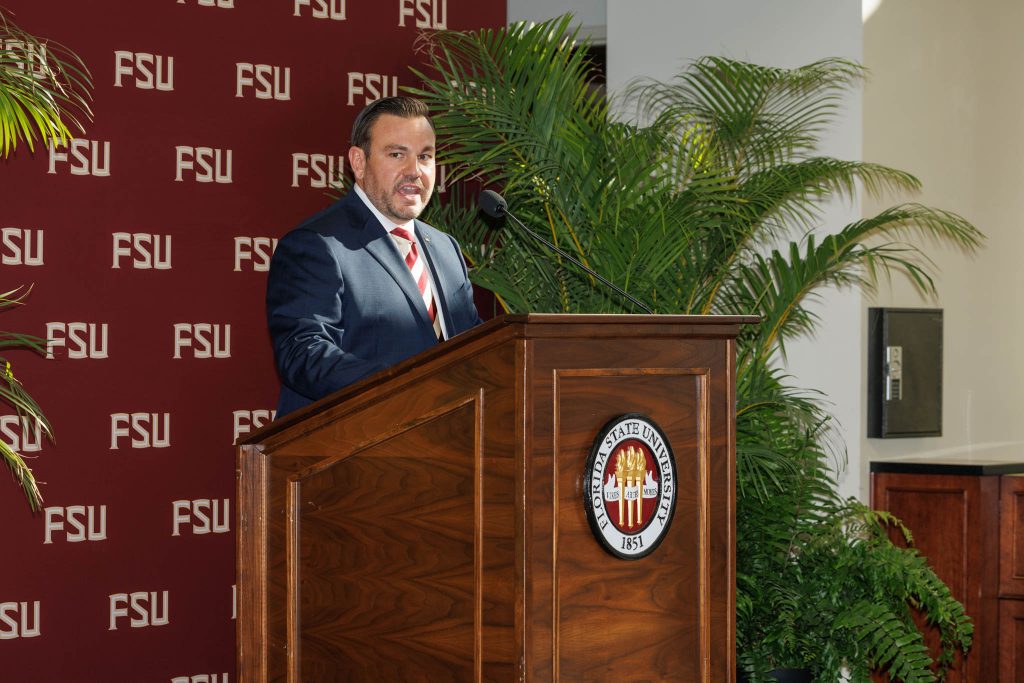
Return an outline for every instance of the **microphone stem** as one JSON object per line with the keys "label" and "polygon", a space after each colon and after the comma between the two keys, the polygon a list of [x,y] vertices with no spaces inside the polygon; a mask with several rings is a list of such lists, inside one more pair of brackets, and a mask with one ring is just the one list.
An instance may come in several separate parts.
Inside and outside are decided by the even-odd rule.
{"label": "microphone stem", "polygon": [[534,231],[505,208],[504,214],[511,218],[522,229],[534,239],[539,241],[550,249],[568,260],[616,292],[639,308],[649,314],[653,314],[653,310],[630,294],[549,241]]}

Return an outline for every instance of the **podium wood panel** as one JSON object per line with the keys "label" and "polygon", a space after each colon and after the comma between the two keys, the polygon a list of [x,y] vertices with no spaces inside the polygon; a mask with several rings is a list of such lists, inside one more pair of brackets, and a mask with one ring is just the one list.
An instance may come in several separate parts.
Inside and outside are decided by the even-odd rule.
{"label": "podium wood panel", "polygon": [[[734,401],[733,338],[744,318],[665,316],[530,316],[496,320],[250,435],[239,448],[239,675],[241,681],[732,681],[734,674]],[[601,427],[623,413],[643,413],[660,425],[675,453],[678,492],[674,519],[659,548],[643,559],[624,561],[605,552],[590,531],[583,504],[583,466]]]}

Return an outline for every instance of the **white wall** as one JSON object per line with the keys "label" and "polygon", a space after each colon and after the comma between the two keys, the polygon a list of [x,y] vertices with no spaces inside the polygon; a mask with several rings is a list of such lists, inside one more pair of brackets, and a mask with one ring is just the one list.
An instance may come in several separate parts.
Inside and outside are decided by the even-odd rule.
{"label": "white wall", "polygon": [[[614,94],[634,78],[644,76],[670,80],[688,62],[705,55],[722,55],[774,66],[793,67],[831,56],[862,60],[862,29],[860,0],[821,1],[817,0],[719,0],[715,2],[680,2],[676,0],[607,0],[608,90]],[[858,291],[825,292],[818,310],[823,321],[817,338],[790,345],[789,366],[799,386],[820,390],[829,396],[848,448],[850,463],[842,479],[842,491],[848,495],[864,495],[860,463],[863,403],[861,394],[863,325],[861,295]],[[858,90],[847,99],[846,113],[824,141],[823,153],[846,159],[861,159],[861,95]],[[574,7],[581,17],[585,3],[509,0],[510,19],[542,20],[558,14],[565,6]],[[861,216],[858,203],[851,206],[831,206],[825,216],[824,225],[833,230]]]}
{"label": "white wall", "polygon": [[[721,55],[773,66],[796,67],[824,57],[838,56],[860,61],[862,57],[861,9],[859,0],[828,2],[817,0],[720,0],[716,2],[681,3],[676,0],[650,0],[642,3],[644,11],[637,11],[638,3],[624,0],[608,0],[608,88],[613,94],[638,75],[668,80],[688,62],[703,55]],[[790,345],[788,366],[798,386],[820,390],[828,396],[848,449],[849,465],[840,482],[844,495],[863,495],[859,450],[862,419],[861,379],[863,375],[861,301],[860,291],[826,291],[817,310],[821,316],[820,332],[814,338]],[[861,96],[859,90],[848,97],[845,114],[825,139],[822,153],[849,160],[861,159]],[[832,231],[860,217],[860,207],[856,204],[829,207],[822,224]]]}
{"label": "white wall", "polygon": [[[1024,4],[1016,0],[885,0],[865,23],[865,63],[874,72],[865,89],[864,140],[865,157],[915,173],[925,185],[916,200],[963,214],[989,236],[986,248],[971,259],[954,249],[927,247],[940,269],[938,299],[921,300],[904,281],[881,289],[873,305],[939,307],[945,309],[943,437],[888,440],[864,439],[861,449],[867,459],[1020,461],[1024,442],[1024,420],[1019,413],[1024,393],[1024,356],[1017,347],[1024,335],[1024,319],[1018,313],[1024,288],[1024,270],[1018,261],[1024,250],[1024,194],[1019,190],[1024,181],[1024,137],[1020,133],[1020,112],[1024,107],[1024,54],[1019,37],[1024,23]],[[879,207],[879,202],[865,202],[866,212]]]}

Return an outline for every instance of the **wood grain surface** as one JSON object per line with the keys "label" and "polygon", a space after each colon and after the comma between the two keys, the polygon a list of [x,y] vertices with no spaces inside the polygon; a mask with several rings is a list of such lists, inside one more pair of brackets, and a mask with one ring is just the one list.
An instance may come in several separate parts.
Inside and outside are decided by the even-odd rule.
{"label": "wood grain surface", "polygon": [[[250,435],[239,450],[239,677],[243,683],[331,681],[687,681],[733,681],[734,671],[734,520],[733,341],[742,320],[675,316],[526,316],[492,323]],[[674,521],[661,546],[643,560],[625,561],[606,554],[586,524],[580,479],[592,442],[608,419],[631,411],[648,415],[664,430],[674,451],[680,484]]]}

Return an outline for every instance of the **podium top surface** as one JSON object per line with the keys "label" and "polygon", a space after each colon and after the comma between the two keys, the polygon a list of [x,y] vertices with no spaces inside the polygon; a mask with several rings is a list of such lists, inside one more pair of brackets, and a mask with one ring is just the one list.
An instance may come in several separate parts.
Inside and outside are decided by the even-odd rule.
{"label": "podium top surface", "polygon": [[500,316],[433,347],[394,366],[341,389],[322,399],[246,435],[237,441],[236,446],[259,444],[271,436],[300,422],[329,404],[334,405],[403,374],[412,368],[489,337],[499,338],[546,339],[581,337],[591,338],[656,337],[686,336],[704,338],[733,338],[738,334],[740,326],[760,323],[759,316],[692,315],[569,314],[528,313]]}

